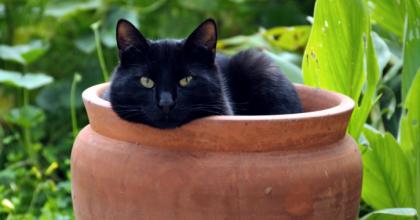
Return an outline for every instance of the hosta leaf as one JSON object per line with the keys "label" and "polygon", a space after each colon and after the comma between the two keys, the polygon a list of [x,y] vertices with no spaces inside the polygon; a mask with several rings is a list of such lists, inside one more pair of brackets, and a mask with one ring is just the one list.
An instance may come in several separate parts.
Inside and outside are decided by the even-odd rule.
{"label": "hosta leaf", "polygon": [[0,45],[0,58],[6,60],[17,62],[23,65],[26,65],[31,63],[35,61],[40,57],[47,51],[48,47],[49,46],[41,41],[32,41],[32,42],[28,44],[12,46],[4,45]]}
{"label": "hosta leaf", "polygon": [[58,1],[48,4],[45,11],[45,15],[51,16],[54,17],[61,17],[76,13],[80,11],[89,10],[95,9],[99,7],[101,3],[99,0],[90,0],[88,1]]}
{"label": "hosta leaf", "polygon": [[408,160],[395,139],[391,134],[387,133],[383,134],[371,127],[366,126],[364,130],[364,134],[368,144],[367,148],[362,156],[364,166],[363,175],[363,184],[362,197],[364,201],[376,209],[380,209],[396,207],[412,207],[414,204],[413,192],[414,187],[412,184],[411,168]]}
{"label": "hosta leaf", "polygon": [[33,127],[42,122],[45,120],[45,115],[43,111],[39,108],[34,106],[25,106],[21,108],[13,108],[9,114],[5,116],[6,121],[10,123],[16,124],[20,126],[25,128],[29,128]]}
{"label": "hosta leaf", "polygon": [[400,220],[398,219],[405,220],[416,219],[417,213],[415,209],[411,208],[389,208],[391,209],[386,209],[374,211],[363,217],[359,220]]}
{"label": "hosta leaf", "polygon": [[272,58],[275,63],[279,66],[283,74],[284,73],[286,75],[289,80],[295,83],[301,83],[303,82],[301,70],[300,68],[291,62],[286,61],[286,60],[281,58],[277,55],[273,53],[268,51],[264,51],[268,56]]}
{"label": "hosta leaf", "polygon": [[92,34],[84,36],[82,36],[77,38],[74,42],[76,47],[83,52],[87,54],[88,54],[92,53],[95,49],[95,42],[94,35]]}
{"label": "hosta leaf", "polygon": [[252,35],[246,36],[237,36],[225,39],[219,40],[217,43],[217,47],[221,52],[225,54],[232,55],[242,50],[244,50],[252,48],[269,49],[273,49],[263,36],[263,34],[264,30],[260,30],[260,32]]}
{"label": "hosta leaf", "polygon": [[17,72],[13,71],[3,70],[0,69],[0,83],[4,83],[9,84],[16,87],[24,88],[30,90],[38,88],[50,83],[53,82],[53,78],[50,76],[43,73],[28,73],[24,74]]}

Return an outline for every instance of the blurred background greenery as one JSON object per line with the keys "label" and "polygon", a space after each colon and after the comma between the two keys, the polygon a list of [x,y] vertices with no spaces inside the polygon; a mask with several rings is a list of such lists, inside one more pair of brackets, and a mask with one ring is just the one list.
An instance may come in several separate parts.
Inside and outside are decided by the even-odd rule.
{"label": "blurred background greenery", "polygon": [[[291,0],[270,1],[266,0],[216,0],[212,1],[200,0],[74,0],[70,1],[54,0],[0,0],[0,84],[0,136],[0,213],[0,219],[72,219],[69,160],[71,148],[74,137],[72,130],[70,93],[75,73],[79,74],[81,79],[77,86],[73,86],[75,99],[72,105],[77,115],[76,120],[79,128],[88,123],[80,98],[81,92],[87,87],[104,81],[96,51],[94,33],[90,25],[100,20],[99,34],[107,71],[111,72],[118,61],[115,39],[115,25],[118,18],[125,18],[131,21],[150,39],[186,37],[200,22],[209,17],[215,18],[218,22],[220,38],[225,38],[240,35],[251,35],[263,27],[291,26],[308,24],[306,17],[312,15],[314,1],[310,0],[295,1]],[[291,48],[302,54],[306,38],[298,48]],[[256,44],[263,44],[262,39],[256,39]],[[234,50],[238,40],[231,44]]]}
{"label": "blurred background greenery", "polygon": [[[306,48],[307,57],[313,57],[312,53],[325,54],[331,65],[341,65],[349,60],[329,59],[349,54],[364,43],[368,51],[368,55],[361,50],[361,56],[350,65],[370,66],[355,80],[352,67],[337,72],[343,79],[347,77],[350,85],[359,79],[360,90],[355,94],[346,93],[346,87],[337,87],[331,77],[336,70],[329,71],[327,65],[321,74],[326,85],[317,84],[313,78],[309,61],[301,68],[307,42],[310,36],[316,0],[124,0],[0,0],[0,203],[0,219],[73,219],[70,190],[70,153],[73,140],[79,129],[88,123],[79,94],[87,87],[102,82],[118,62],[115,39],[115,26],[118,18],[126,18],[135,24],[150,39],[186,37],[204,18],[211,17],[217,19],[219,31],[218,51],[229,55],[246,48],[259,48],[272,58],[292,81],[317,86],[342,92],[354,98],[359,105],[348,131],[359,141],[362,152],[367,152],[383,139],[377,135],[388,134],[390,139],[399,137],[400,120],[405,104],[404,98],[409,92],[410,84],[417,72],[419,36],[414,35],[414,40],[410,47],[405,47],[411,26],[420,33],[420,22],[410,23],[408,18],[419,15],[419,3],[415,0],[392,0],[387,1],[373,0],[355,0],[355,5],[361,3],[361,9],[341,5],[340,10],[329,8],[324,0],[318,0],[318,15],[343,12],[353,18],[348,25],[355,34],[349,33],[332,32],[322,38],[327,44],[325,49],[313,47],[318,33],[323,33],[330,23],[321,21],[324,29],[315,21],[312,31],[313,39],[310,49]],[[370,213],[374,209],[415,207],[415,202],[400,203],[396,197],[389,203],[379,204],[371,200],[379,193],[398,194],[402,183],[397,182],[394,189],[392,183],[386,193],[365,186],[360,216]],[[334,40],[349,39],[350,44],[343,48]],[[376,163],[369,160],[371,154],[367,153],[363,155],[368,164]],[[351,37],[358,39],[360,44],[351,45]],[[371,126],[370,130],[363,131],[365,122]],[[394,210],[398,214],[414,210]],[[333,14],[333,18],[339,19],[344,14]],[[403,53],[411,53],[410,58],[404,59]],[[365,36],[358,35],[359,25]],[[408,95],[410,100],[415,100],[418,96]],[[372,28],[372,36],[366,39],[366,33],[370,34]],[[410,13],[406,8],[414,8]],[[406,214],[411,218],[416,214]],[[385,142],[394,144],[393,140]]]}

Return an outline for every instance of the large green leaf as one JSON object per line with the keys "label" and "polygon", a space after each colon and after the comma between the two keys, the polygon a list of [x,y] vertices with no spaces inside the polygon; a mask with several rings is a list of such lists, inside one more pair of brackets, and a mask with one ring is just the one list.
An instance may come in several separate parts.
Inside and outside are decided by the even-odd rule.
{"label": "large green leaf", "polygon": [[409,208],[392,208],[390,209],[385,209],[372,212],[365,216],[360,219],[361,220],[396,220],[400,219],[409,220],[411,219],[414,220],[416,219],[417,213],[415,209]]}
{"label": "large green leaf", "polygon": [[[370,32],[369,18],[363,0],[351,1],[332,1],[320,0],[316,2],[315,10],[314,23],[308,44],[305,51],[303,63],[303,72],[305,84],[339,92],[350,96],[356,103],[355,112],[352,117],[349,129],[350,134],[357,139],[368,116],[370,110],[375,100],[376,86],[379,76],[379,69]],[[367,83],[361,106],[358,105],[363,86],[367,78]]]}
{"label": "large green leaf", "polygon": [[405,97],[415,76],[416,73],[420,66],[420,0],[406,0],[406,17],[404,31],[404,37],[403,60],[402,85],[402,93],[403,101]]}
{"label": "large green leaf", "polygon": [[393,33],[401,38],[402,38],[403,34],[404,16],[404,1],[398,0],[367,0],[368,5],[371,13],[371,16],[374,21],[375,22],[386,30]]}
{"label": "large green leaf", "polygon": [[398,207],[412,207],[414,204],[414,195],[411,172],[411,168],[407,158],[393,136],[388,133],[383,134],[371,127],[366,126],[364,130],[364,134],[368,144],[367,149],[362,156],[364,166],[363,175],[363,184],[362,197],[364,201],[376,209],[380,209]]}
{"label": "large green leaf", "polygon": [[50,76],[46,74],[42,73],[29,73],[23,74],[18,72],[5,70],[0,69],[0,83],[4,83],[17,87],[24,88],[30,90],[38,88],[50,83],[53,82],[53,78]]}
{"label": "large green leaf", "polygon": [[41,41],[32,41],[32,42],[28,44],[12,46],[4,45],[0,45],[0,58],[6,60],[8,60],[20,63],[20,64],[25,65],[29,64],[35,61],[39,58],[46,52],[48,48],[48,44],[46,44]]}
{"label": "large green leaf", "polygon": [[366,42],[366,37],[369,23],[367,13],[364,6],[364,2],[360,0],[352,1],[334,1],[320,0],[316,2],[314,16],[314,23],[307,46],[305,51],[303,64],[304,82],[310,85],[340,92],[358,100],[365,78],[363,72],[364,38]]}
{"label": "large green leaf", "polygon": [[412,84],[411,88],[408,93],[407,97],[404,104],[404,112],[402,116],[399,135],[402,149],[406,154],[412,167],[413,185],[416,186],[415,190],[416,204],[416,208],[419,213],[420,211],[420,68],[417,73],[416,77]]}

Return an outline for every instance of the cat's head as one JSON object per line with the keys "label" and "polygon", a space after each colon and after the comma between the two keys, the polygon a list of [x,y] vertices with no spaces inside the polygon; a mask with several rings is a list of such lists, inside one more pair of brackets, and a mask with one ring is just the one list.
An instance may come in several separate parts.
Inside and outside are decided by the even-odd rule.
{"label": "cat's head", "polygon": [[120,63],[116,69],[111,84],[110,99],[113,110],[122,118],[129,121],[142,123],[161,128],[171,128],[179,126],[194,119],[210,115],[220,115],[226,113],[218,71],[215,62],[215,53],[217,38],[217,30],[214,20],[209,19],[200,24],[185,40],[165,40],[155,41],[147,40],[140,31],[135,28],[131,23],[125,20],[119,20],[116,29]]}

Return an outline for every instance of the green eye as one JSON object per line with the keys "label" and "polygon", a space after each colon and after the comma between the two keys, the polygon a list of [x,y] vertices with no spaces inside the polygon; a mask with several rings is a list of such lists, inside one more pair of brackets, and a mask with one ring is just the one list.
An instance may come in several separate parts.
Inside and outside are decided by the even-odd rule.
{"label": "green eye", "polygon": [[182,78],[179,82],[180,86],[185,87],[189,84],[192,79],[192,76],[188,76],[184,78]]}
{"label": "green eye", "polygon": [[152,88],[154,87],[154,83],[153,80],[149,79],[151,78],[145,77],[141,77],[140,80],[141,85],[146,88]]}

